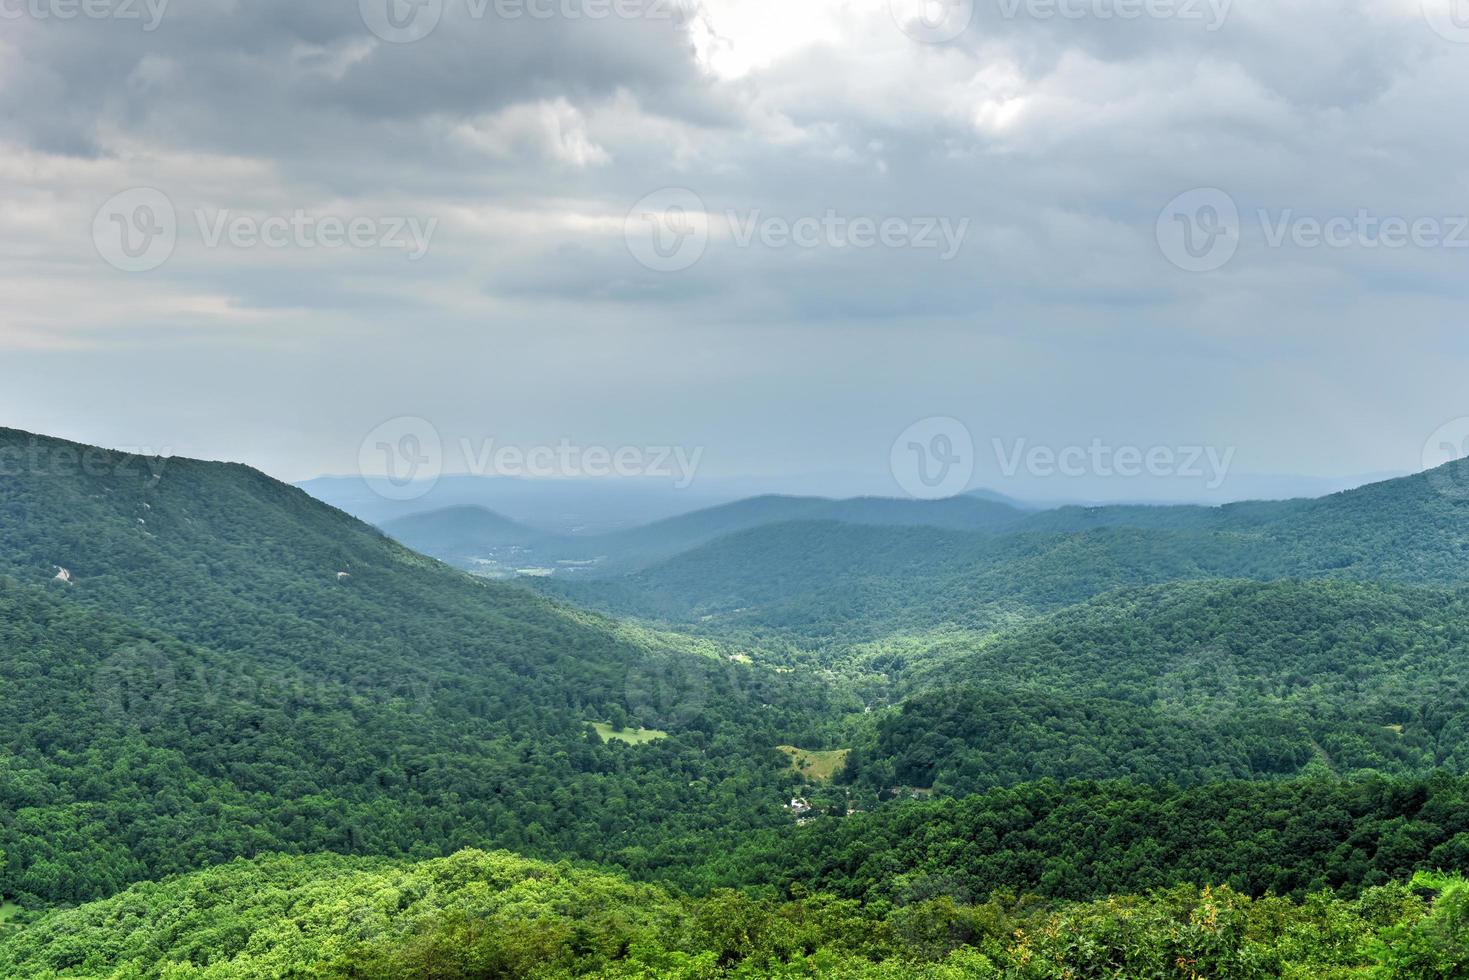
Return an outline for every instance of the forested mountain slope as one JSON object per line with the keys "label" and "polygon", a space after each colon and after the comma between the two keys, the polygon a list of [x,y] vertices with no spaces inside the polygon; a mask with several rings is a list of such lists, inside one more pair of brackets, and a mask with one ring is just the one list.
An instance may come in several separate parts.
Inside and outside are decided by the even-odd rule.
{"label": "forested mountain slope", "polygon": [[912,528],[805,522],[762,526],[726,536],[635,574],[605,582],[566,585],[562,594],[615,613],[688,622],[704,621],[716,629],[768,628],[813,641],[862,640],[945,625],[987,629],[1004,613],[1053,610],[1118,587],[1207,578],[1337,578],[1448,585],[1469,582],[1469,492],[1469,461],[1460,460],[1431,472],[1380,483],[1316,500],[1235,504],[1220,508],[1170,507],[1070,508],[1034,513],[981,534],[929,527]]}
{"label": "forested mountain slope", "polygon": [[707,630],[767,629],[814,641],[864,641],[903,631],[918,631],[944,626],[986,629],[1012,615],[1058,608],[1120,586],[1166,581],[1265,574],[1277,557],[1267,541],[1208,532],[1150,531],[1122,527],[1072,534],[996,536],[928,527],[881,527],[825,522],[772,525],[725,537],[634,575],[598,582],[542,585],[575,601],[613,613],[704,625]]}
{"label": "forested mountain slope", "polygon": [[918,785],[956,794],[1041,778],[1135,778],[1195,783],[1232,778],[1276,778],[1304,773],[1469,771],[1469,593],[1324,580],[1303,582],[1216,582],[1183,583],[1111,593],[974,644],[960,641],[935,652],[914,681],[919,691],[876,725],[875,741],[849,756],[848,776],[873,786]]}
{"label": "forested mountain slope", "polygon": [[790,831],[752,833],[735,851],[716,855],[699,877],[724,885],[775,884],[829,891],[845,898],[902,903],[938,893],[980,899],[1008,890],[1059,899],[1086,899],[1189,882],[1225,883],[1249,894],[1308,895],[1329,887],[1349,895],[1421,869],[1469,867],[1469,778],[1439,774],[1424,778],[1339,780],[1324,776],[1286,781],[1223,781],[1187,788],[1116,781],[1040,782],[996,789],[958,799],[906,800],[841,820],[824,817]]}
{"label": "forested mountain slope", "polygon": [[1469,679],[1469,590],[1323,580],[1185,582],[1117,590],[1024,624],[976,644],[958,644],[942,653],[942,675],[988,682],[1004,680],[1041,689],[1064,689],[1075,694],[1108,696],[1145,706],[1170,704],[1182,711],[1203,710],[1252,698],[1327,698],[1360,703],[1365,699],[1387,703],[1411,693],[1442,693]]}
{"label": "forested mountain slope", "polygon": [[[245,467],[177,459],[127,466],[121,456],[6,430],[0,448],[41,462],[0,480],[0,847],[7,852],[0,892],[48,901],[75,901],[109,893],[130,881],[269,850],[431,855],[476,842],[540,853],[613,859],[622,851],[715,827],[720,833],[777,821],[790,777],[773,745],[813,738],[812,728],[844,713],[824,686],[748,667],[548,602],[521,589],[477,581],[392,543],[379,532]],[[665,731],[669,737],[643,745],[606,744],[589,727],[603,721]],[[717,847],[715,832],[688,847]]]}
{"label": "forested mountain slope", "polygon": [[1069,532],[1123,526],[1146,529],[1207,531],[1255,536],[1268,540],[1277,552],[1279,573],[1300,577],[1331,574],[1409,582],[1460,582],[1469,580],[1469,460],[1459,459],[1427,472],[1371,484],[1316,499],[1238,503],[1216,507],[1070,507],[1030,514],[1021,525],[1025,531]]}
{"label": "forested mountain slope", "polygon": [[[579,644],[596,644],[590,655],[577,658],[589,671],[633,658],[637,651],[605,642],[605,630],[523,592],[473,581],[394,543],[375,530],[247,467],[174,458],[154,462],[157,475],[140,461],[9,430],[0,430],[0,451],[39,452],[52,461],[90,453],[91,465],[73,466],[54,461],[19,476],[0,477],[0,571],[23,585],[51,585],[73,603],[111,612],[223,650],[242,649],[307,665],[372,670],[363,648],[399,653],[410,643],[432,663],[480,662],[486,670],[501,669],[509,685],[554,666],[544,658],[560,658]],[[67,569],[69,583],[53,582],[59,568]],[[544,642],[553,635],[564,641],[553,646]],[[485,645],[493,643],[493,657],[485,657]]]}

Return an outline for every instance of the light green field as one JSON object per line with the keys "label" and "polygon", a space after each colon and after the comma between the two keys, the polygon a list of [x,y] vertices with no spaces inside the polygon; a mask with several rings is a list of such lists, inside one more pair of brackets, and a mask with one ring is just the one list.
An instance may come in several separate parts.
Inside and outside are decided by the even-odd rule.
{"label": "light green field", "polygon": [[0,901],[0,928],[7,927],[11,924],[13,919],[22,911],[21,907],[14,902],[6,900],[7,901]]}
{"label": "light green field", "polygon": [[606,723],[594,723],[593,727],[604,741],[617,740],[630,744],[644,744],[668,737],[667,731],[648,729],[625,729],[614,732],[611,725]]}
{"label": "light green field", "polygon": [[829,781],[838,771],[844,767],[850,750],[846,749],[830,750],[806,750],[793,746],[783,745],[776,748],[791,758],[792,768],[808,780],[822,782]]}

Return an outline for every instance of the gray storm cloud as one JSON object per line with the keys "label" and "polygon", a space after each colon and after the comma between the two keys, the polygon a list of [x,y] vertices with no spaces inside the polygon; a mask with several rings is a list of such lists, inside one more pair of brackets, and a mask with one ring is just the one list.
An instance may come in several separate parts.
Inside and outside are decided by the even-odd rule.
{"label": "gray storm cloud", "polygon": [[[136,3],[137,19],[104,4],[70,17],[66,0],[0,0],[0,213],[4,218],[0,348],[8,368],[0,404],[6,422],[116,444],[167,444],[250,461],[291,478],[349,469],[361,434],[391,415],[431,416],[447,433],[509,441],[660,442],[706,447],[705,473],[841,472],[880,469],[894,434],[926,415],[962,418],[980,443],[1216,445],[1237,448],[1236,469],[1330,475],[1412,467],[1429,432],[1462,415],[1464,250],[1450,246],[1314,246],[1276,233],[1283,218],[1453,221],[1464,210],[1465,135],[1453,106],[1469,80],[1469,46],[1417,4],[1195,4],[1202,17],[1121,15],[1149,4],[981,0],[949,42],[925,44],[887,2],[541,3],[446,1],[425,36],[402,44],[373,33],[378,14],[406,23],[424,9],[396,1]],[[223,213],[269,229],[302,214],[314,228],[363,223],[360,248],[204,234]],[[167,255],[147,272],[121,272],[97,234],[119,234],[117,249],[156,247],[170,218]],[[436,228],[416,262],[380,243],[384,227]],[[98,210],[135,187],[160,191],[165,205],[111,216]],[[1165,209],[1199,188],[1224,193],[1227,212]],[[915,248],[925,226],[965,230],[951,248]],[[634,204],[674,190],[696,203],[632,215]],[[791,239],[832,213],[846,231]]]}

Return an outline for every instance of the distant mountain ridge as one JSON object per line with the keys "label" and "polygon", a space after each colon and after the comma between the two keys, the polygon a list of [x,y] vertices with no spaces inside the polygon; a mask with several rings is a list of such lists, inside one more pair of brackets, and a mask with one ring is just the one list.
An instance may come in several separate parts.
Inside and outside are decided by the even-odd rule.
{"label": "distant mountain ridge", "polygon": [[574,536],[537,531],[482,507],[456,507],[402,518],[382,525],[383,531],[413,549],[467,570],[514,574],[516,564],[542,566],[545,570],[596,576],[626,572],[667,559],[725,536],[754,528],[800,520],[817,520],[891,527],[935,527],[966,531],[993,531],[1011,527],[1023,518],[1026,512],[1006,504],[969,495],[934,501],[868,497],[839,500],[771,495],[747,499],[668,518],[631,529],[596,535]]}
{"label": "distant mountain ridge", "polygon": [[870,639],[893,630],[928,629],[945,623],[985,628],[1008,611],[1055,609],[1113,588],[1201,578],[1343,578],[1448,586],[1469,582],[1469,461],[1458,460],[1432,471],[1309,500],[1240,503],[1214,507],[1074,507],[1007,515],[991,527],[969,530],[929,526],[901,534],[888,526],[813,520],[761,525],[721,537],[619,579],[566,585],[559,592],[606,611],[690,623],[714,620],[726,627],[768,627],[814,638]]}

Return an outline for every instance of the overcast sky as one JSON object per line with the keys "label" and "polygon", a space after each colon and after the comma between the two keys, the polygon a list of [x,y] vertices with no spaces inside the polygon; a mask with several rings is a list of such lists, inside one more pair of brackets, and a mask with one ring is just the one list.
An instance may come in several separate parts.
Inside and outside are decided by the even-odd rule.
{"label": "overcast sky", "polygon": [[[88,441],[245,461],[286,479],[355,471],[373,431],[430,422],[449,471],[464,470],[464,446],[684,447],[708,477],[887,473],[900,433],[921,419],[955,418],[975,445],[974,483],[990,483],[1019,457],[1022,479],[1046,467],[1030,450],[1212,447],[1238,473],[1333,476],[1420,469],[1442,426],[1469,414],[1469,131],[1469,14],[1445,0],[1134,0],[702,0],[122,0],[0,0],[0,423]],[[928,423],[915,441],[937,453],[944,423]],[[1109,464],[1073,454],[1088,481]]]}

